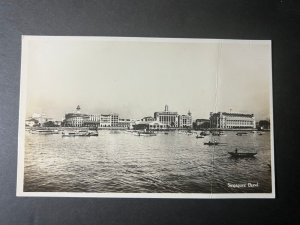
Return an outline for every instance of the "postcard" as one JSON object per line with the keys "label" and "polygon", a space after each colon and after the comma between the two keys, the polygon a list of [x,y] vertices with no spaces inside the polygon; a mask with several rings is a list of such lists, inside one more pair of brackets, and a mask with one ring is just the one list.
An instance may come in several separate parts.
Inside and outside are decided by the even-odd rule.
{"label": "postcard", "polygon": [[22,36],[22,44],[18,147],[17,196],[131,198],[275,198],[275,191],[272,88],[271,40],[243,40],[164,38],[111,37]]}

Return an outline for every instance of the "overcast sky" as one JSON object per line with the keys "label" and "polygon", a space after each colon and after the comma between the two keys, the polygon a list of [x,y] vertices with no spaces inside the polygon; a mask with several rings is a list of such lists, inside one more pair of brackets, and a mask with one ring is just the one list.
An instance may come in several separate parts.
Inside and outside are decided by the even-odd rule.
{"label": "overcast sky", "polygon": [[100,38],[85,38],[25,37],[23,41],[23,55],[26,59],[22,58],[24,76],[26,76],[27,83],[25,88],[26,92],[26,115],[29,116],[33,113],[45,113],[48,117],[62,119],[65,113],[75,111],[76,106],[80,105],[83,113],[96,114],[115,112],[119,114],[121,118],[128,118],[139,119],[145,116],[153,116],[154,111],[163,111],[165,103],[169,105],[169,111],[176,111],[180,114],[185,114],[190,110],[194,118],[209,118],[209,112],[226,111],[253,113],[257,119],[270,118],[270,110],[271,48],[270,42],[264,41],[243,41],[167,39],[134,39],[120,38],[116,39]]}

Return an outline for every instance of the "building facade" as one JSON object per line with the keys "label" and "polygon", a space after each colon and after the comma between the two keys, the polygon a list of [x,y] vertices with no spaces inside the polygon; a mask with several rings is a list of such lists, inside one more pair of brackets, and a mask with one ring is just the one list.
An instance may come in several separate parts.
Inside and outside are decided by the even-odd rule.
{"label": "building facade", "polygon": [[166,130],[168,128],[167,125],[157,121],[150,121],[146,122],[141,121],[133,125],[133,129],[138,130]]}
{"label": "building facade", "polygon": [[192,115],[190,111],[189,111],[187,115],[180,115],[176,112],[173,112],[169,111],[168,106],[169,105],[165,105],[165,110],[161,112],[155,112],[154,115],[154,121],[156,121],[166,125],[169,128],[191,128],[192,126]]}
{"label": "building facade", "polygon": [[89,117],[88,115],[79,113],[68,113],[66,114],[65,115],[64,126],[71,127],[80,127],[84,126],[84,124],[88,121]]}
{"label": "building facade", "polygon": [[178,113],[176,112],[170,112],[168,109],[168,105],[165,105],[165,110],[161,112],[155,112],[154,115],[154,119],[156,122],[160,122],[160,123],[164,124],[169,127],[178,127],[179,123],[178,118]]}
{"label": "building facade", "polygon": [[107,114],[95,115],[97,114],[84,114],[80,112],[81,109],[79,105],[78,105],[75,113],[69,113],[65,114],[65,118],[63,124],[68,127],[118,127],[119,125],[119,115],[115,113]]}
{"label": "building facade", "polygon": [[128,119],[123,119],[119,118],[118,127],[126,128],[131,129],[134,122],[132,120]]}
{"label": "building facade", "polygon": [[100,119],[100,127],[118,127],[119,125],[119,115],[114,113],[110,114],[101,114]]}
{"label": "building facade", "polygon": [[211,128],[230,129],[241,129],[239,128],[246,129],[253,129],[256,127],[254,114],[236,113],[230,113],[224,112],[212,113],[211,111],[210,116],[210,126]]}
{"label": "building facade", "polygon": [[192,117],[190,110],[187,115],[179,115],[178,118],[178,122],[179,128],[192,128],[192,122],[193,124]]}
{"label": "building facade", "polygon": [[142,118],[141,121],[145,122],[149,122],[154,121],[154,118],[150,116],[149,116]]}

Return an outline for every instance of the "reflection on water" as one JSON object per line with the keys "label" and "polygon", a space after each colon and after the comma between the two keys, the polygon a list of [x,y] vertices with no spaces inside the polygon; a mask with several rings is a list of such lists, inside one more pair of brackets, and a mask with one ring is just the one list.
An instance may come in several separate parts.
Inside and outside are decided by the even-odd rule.
{"label": "reflection on water", "polygon": [[[170,193],[226,193],[238,192],[271,193],[271,171],[268,165],[271,159],[270,142],[270,134],[259,135],[250,133],[246,136],[236,136],[234,132],[226,132],[226,136],[208,136],[202,139],[196,139],[195,135],[188,135],[170,131],[169,135],[162,134],[150,137],[136,136],[122,131],[113,133],[109,131],[99,131],[99,137],[66,137],[62,138],[60,134],[48,135],[42,135],[26,133],[24,177],[24,192],[94,192],[101,193],[112,192],[135,193],[139,192]],[[228,151],[232,151],[236,148],[246,152],[258,152],[255,158],[234,158],[229,156]],[[228,184],[245,184],[250,183],[258,183],[258,187],[234,188],[228,186]],[[218,146],[207,146],[202,143],[213,139],[226,144]]]}

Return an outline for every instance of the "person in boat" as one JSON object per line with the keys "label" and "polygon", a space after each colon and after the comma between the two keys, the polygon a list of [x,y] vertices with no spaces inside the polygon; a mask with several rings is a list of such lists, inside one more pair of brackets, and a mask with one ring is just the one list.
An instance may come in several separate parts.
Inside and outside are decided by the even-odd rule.
{"label": "person in boat", "polygon": [[236,155],[238,153],[238,149],[236,147],[235,151]]}

